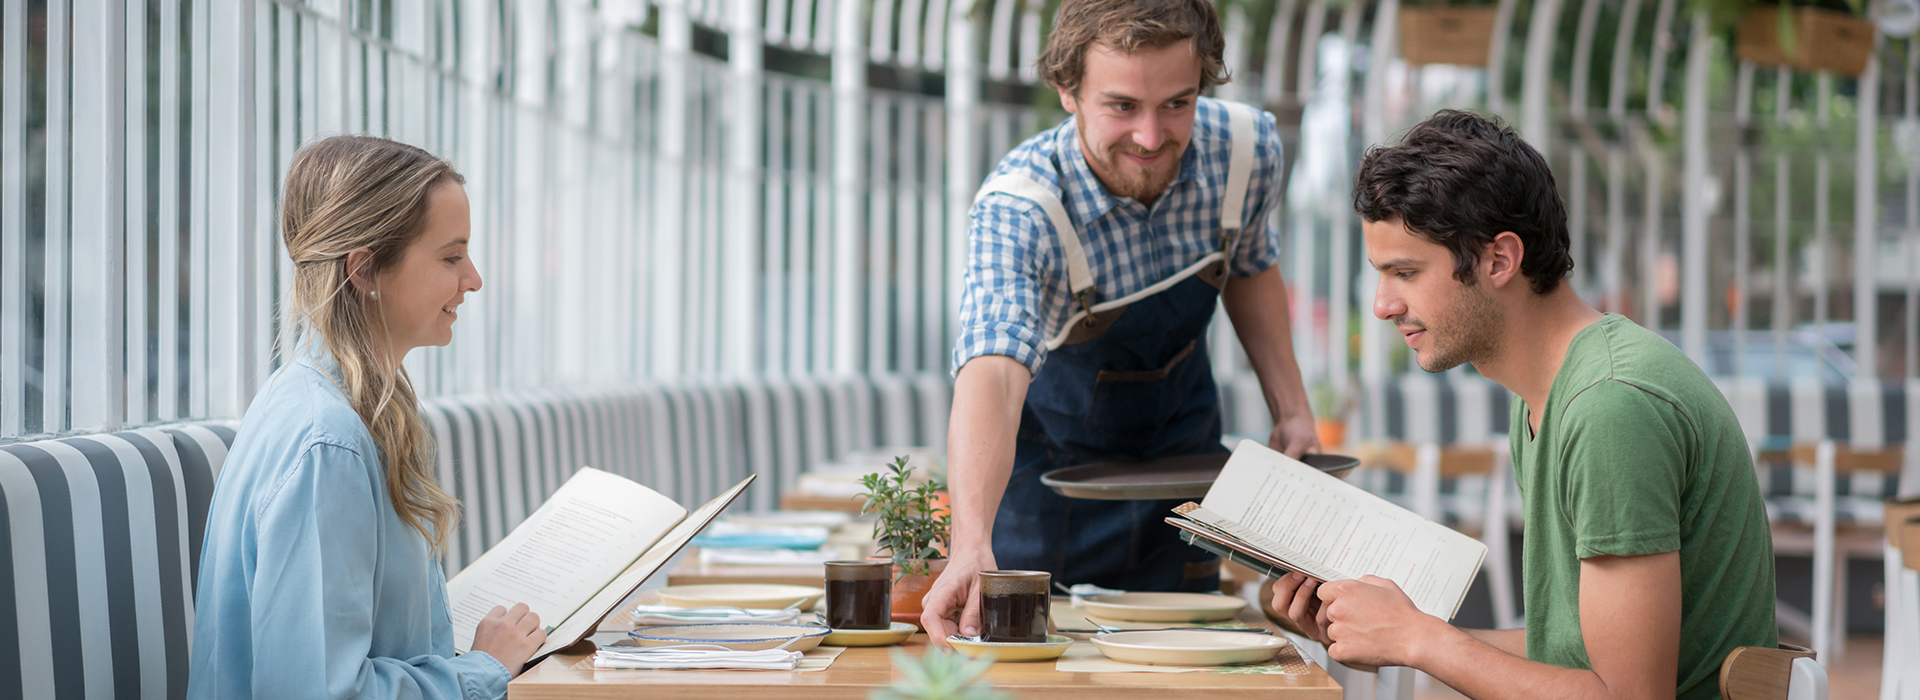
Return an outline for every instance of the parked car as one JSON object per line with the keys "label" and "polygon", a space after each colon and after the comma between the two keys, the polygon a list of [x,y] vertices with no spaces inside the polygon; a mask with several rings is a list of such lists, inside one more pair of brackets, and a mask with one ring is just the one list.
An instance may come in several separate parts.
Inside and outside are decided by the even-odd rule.
{"label": "parked car", "polygon": [[[1713,377],[1754,376],[1773,382],[1805,377],[1816,377],[1826,384],[1845,384],[1857,375],[1857,367],[1849,353],[1817,334],[1802,330],[1788,332],[1785,343],[1776,350],[1776,335],[1771,331],[1747,331],[1740,364],[1735,361],[1739,332],[1721,330],[1707,332],[1706,373]],[[1683,344],[1678,329],[1662,329],[1659,334],[1677,346]]]}

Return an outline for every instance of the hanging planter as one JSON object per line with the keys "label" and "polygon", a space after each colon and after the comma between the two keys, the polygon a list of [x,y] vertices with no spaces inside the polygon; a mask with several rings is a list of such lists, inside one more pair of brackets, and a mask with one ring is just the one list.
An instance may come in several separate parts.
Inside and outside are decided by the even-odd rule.
{"label": "hanging planter", "polygon": [[1411,65],[1442,64],[1484,66],[1488,63],[1497,10],[1492,4],[1467,2],[1445,3],[1430,4],[1408,3],[1399,8],[1398,25],[1401,58]]}
{"label": "hanging planter", "polygon": [[1740,59],[1761,65],[1789,67],[1809,71],[1827,71],[1846,76],[1857,76],[1863,73],[1874,46],[1876,29],[1873,23],[1858,15],[1863,8],[1863,0],[1828,0],[1815,2],[1760,0],[1696,0],[1696,6],[1719,18],[1737,15],[1736,54]]}

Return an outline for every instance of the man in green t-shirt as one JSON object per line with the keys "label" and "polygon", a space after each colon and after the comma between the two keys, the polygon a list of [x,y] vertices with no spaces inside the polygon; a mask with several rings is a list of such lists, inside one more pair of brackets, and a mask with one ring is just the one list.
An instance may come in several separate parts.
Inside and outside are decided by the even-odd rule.
{"label": "man in green t-shirt", "polygon": [[1424,370],[1436,373],[1467,362],[1516,394],[1510,447],[1527,514],[1523,567],[1526,612],[1525,630],[1463,630],[1417,610],[1395,583],[1375,577],[1321,584],[1291,574],[1274,584],[1274,605],[1343,662],[1419,668],[1473,698],[1717,698],[1719,664],[1738,645],[1775,645],[1773,562],[1769,529],[1747,446],[1731,408],[1701,371],[1671,344],[1623,317],[1597,312],[1561,280],[1572,267],[1565,210],[1545,160],[1510,130],[1474,114],[1446,110],[1410,130],[1400,145],[1373,149],[1363,159],[1353,190],[1369,260],[1380,273],[1373,313],[1397,325]]}

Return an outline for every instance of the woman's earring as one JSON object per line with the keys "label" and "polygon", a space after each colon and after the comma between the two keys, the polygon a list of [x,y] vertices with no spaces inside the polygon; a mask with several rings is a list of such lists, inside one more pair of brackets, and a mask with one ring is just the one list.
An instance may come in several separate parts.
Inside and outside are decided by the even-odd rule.
{"label": "woman's earring", "polygon": [[371,298],[377,302],[379,298],[377,289],[370,292]]}

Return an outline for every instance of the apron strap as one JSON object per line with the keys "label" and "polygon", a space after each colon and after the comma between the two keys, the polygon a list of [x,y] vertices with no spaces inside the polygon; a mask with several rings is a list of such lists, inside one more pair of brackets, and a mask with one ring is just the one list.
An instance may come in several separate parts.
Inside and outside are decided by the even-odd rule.
{"label": "apron strap", "polygon": [[974,199],[976,203],[991,194],[998,192],[1030,200],[1039,205],[1051,221],[1064,252],[1071,292],[1085,307],[1086,297],[1094,285],[1084,246],[1077,228],[1072,223],[1061,200],[1038,181],[1022,174],[1008,173],[996,177],[989,181],[979,190]]}
{"label": "apron strap", "polygon": [[[1259,111],[1250,105],[1221,101],[1228,113],[1231,150],[1226,188],[1221,207],[1221,249],[1226,255],[1225,263],[1230,269],[1235,250],[1244,226],[1244,209],[1252,170],[1255,164],[1255,152],[1258,133],[1255,125]],[[1223,292],[1228,275],[1223,275],[1220,286]],[[1254,221],[1253,227],[1257,230],[1263,223]]]}

